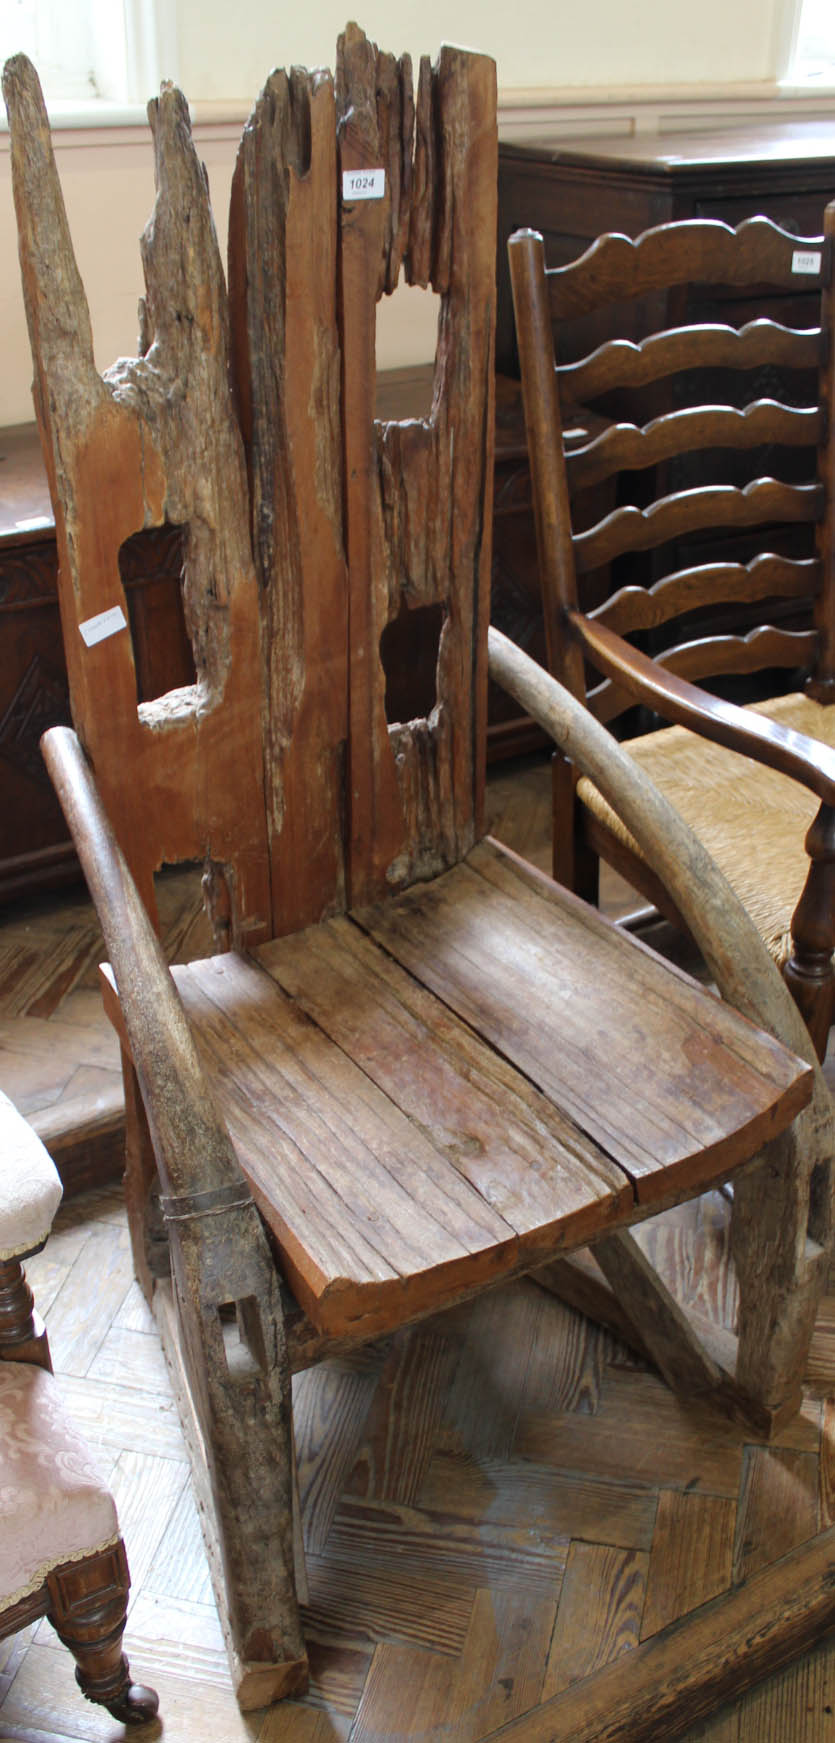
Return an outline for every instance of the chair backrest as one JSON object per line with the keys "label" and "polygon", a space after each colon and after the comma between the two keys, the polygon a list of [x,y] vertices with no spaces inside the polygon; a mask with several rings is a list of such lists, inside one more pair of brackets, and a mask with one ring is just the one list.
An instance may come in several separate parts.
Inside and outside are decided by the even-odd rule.
{"label": "chair backrest", "polygon": [[[153,912],[152,872],[165,861],[205,859],[217,933],[257,942],[441,869],[465,853],[481,829],[491,508],[496,167],[495,68],[491,60],[448,47],[422,65],[415,95],[409,58],[384,55],[352,25],[339,41],[336,73],[274,72],[244,129],[231,194],[228,295],[203,171],[193,147],[185,99],[169,85],[149,107],[156,159],[156,206],[141,243],[146,284],[139,355],[97,374],[85,294],[76,268],[37,78],[22,56],[7,64],[4,78],[37,410],[55,508],[61,606],[73,715],[128,861]],[[134,533],[166,523],[183,528],[183,602],[196,682],[140,703],[119,557]],[[396,286],[402,268],[406,278],[441,294],[432,415],[399,426],[374,422],[376,301]],[[438,640],[436,700],[421,720],[387,721],[382,641],[388,626],[413,610],[432,614]]]}
{"label": "chair backrest", "polygon": [[[639,236],[603,235],[575,263],[547,271],[541,236],[521,231],[510,240],[510,258],[534,490],[547,648],[551,668],[605,722],[632,705],[632,697],[615,681],[590,675],[570,627],[574,612],[637,642],[678,676],[723,686],[734,675],[785,671],[802,669],[819,701],[835,700],[835,569],[831,421],[833,398],[833,205],[826,209],[824,237],[797,239],[760,217],[732,229],[720,221],[692,220],[662,225]],[[820,319],[810,331],[795,331],[761,312],[797,283],[798,274],[820,297],[811,301]],[[608,336],[589,353],[576,356],[576,338],[584,323],[599,334],[603,321]],[[718,319],[688,323],[687,310],[697,286],[700,309],[714,307]],[[562,327],[571,335],[571,361],[560,359]],[[627,310],[627,336],[614,324]]]}

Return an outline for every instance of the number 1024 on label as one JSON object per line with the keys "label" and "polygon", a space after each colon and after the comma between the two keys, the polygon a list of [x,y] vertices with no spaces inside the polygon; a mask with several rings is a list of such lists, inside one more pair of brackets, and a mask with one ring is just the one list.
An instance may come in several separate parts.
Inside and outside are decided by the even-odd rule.
{"label": "number 1024 on label", "polygon": [[363,169],[343,171],[342,180],[342,199],[347,203],[362,200],[371,200],[383,198],[385,193],[385,168]]}

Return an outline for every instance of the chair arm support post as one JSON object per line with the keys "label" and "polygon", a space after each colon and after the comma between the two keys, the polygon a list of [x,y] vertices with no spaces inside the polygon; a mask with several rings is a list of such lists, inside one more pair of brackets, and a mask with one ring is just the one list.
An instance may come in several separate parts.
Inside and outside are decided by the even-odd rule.
{"label": "chair arm support post", "polygon": [[823,803],[805,838],[805,845],[810,863],[805,885],[791,921],[791,951],[784,969],[786,981],[810,1031],[820,1059],[825,1057],[834,1007],[832,958],[835,937],[835,807]]}

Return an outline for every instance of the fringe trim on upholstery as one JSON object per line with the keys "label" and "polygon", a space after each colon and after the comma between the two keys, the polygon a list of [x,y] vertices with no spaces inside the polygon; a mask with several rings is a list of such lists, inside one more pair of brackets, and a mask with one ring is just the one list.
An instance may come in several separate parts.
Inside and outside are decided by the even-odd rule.
{"label": "fringe trim on upholstery", "polygon": [[48,1576],[55,1568],[86,1560],[90,1557],[116,1545],[120,1540],[122,1533],[118,1532],[95,1546],[47,1560],[27,1584],[11,1594],[3,1597],[0,1607],[0,1618],[3,1613],[37,1592],[45,1583]]}

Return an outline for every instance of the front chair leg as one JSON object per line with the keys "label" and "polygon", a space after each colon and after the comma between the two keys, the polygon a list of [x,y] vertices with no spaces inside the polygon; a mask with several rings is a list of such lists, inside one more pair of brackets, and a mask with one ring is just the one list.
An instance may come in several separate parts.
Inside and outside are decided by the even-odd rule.
{"label": "front chair leg", "polygon": [[76,1680],[87,1699],[103,1706],[122,1724],[145,1724],[157,1714],[158,1700],[155,1690],[131,1683],[128,1661],[122,1651],[130,1578],[122,1539],[91,1556],[52,1571],[47,1580],[50,1597],[49,1617],[59,1637],[76,1659]]}
{"label": "front chair leg", "polygon": [[823,803],[806,836],[805,846],[811,862],[803,892],[792,919],[792,950],[784,971],[786,981],[809,1029],[818,1057],[825,1058],[829,1031],[835,1011],[835,977],[831,958],[835,947],[835,808]]}

